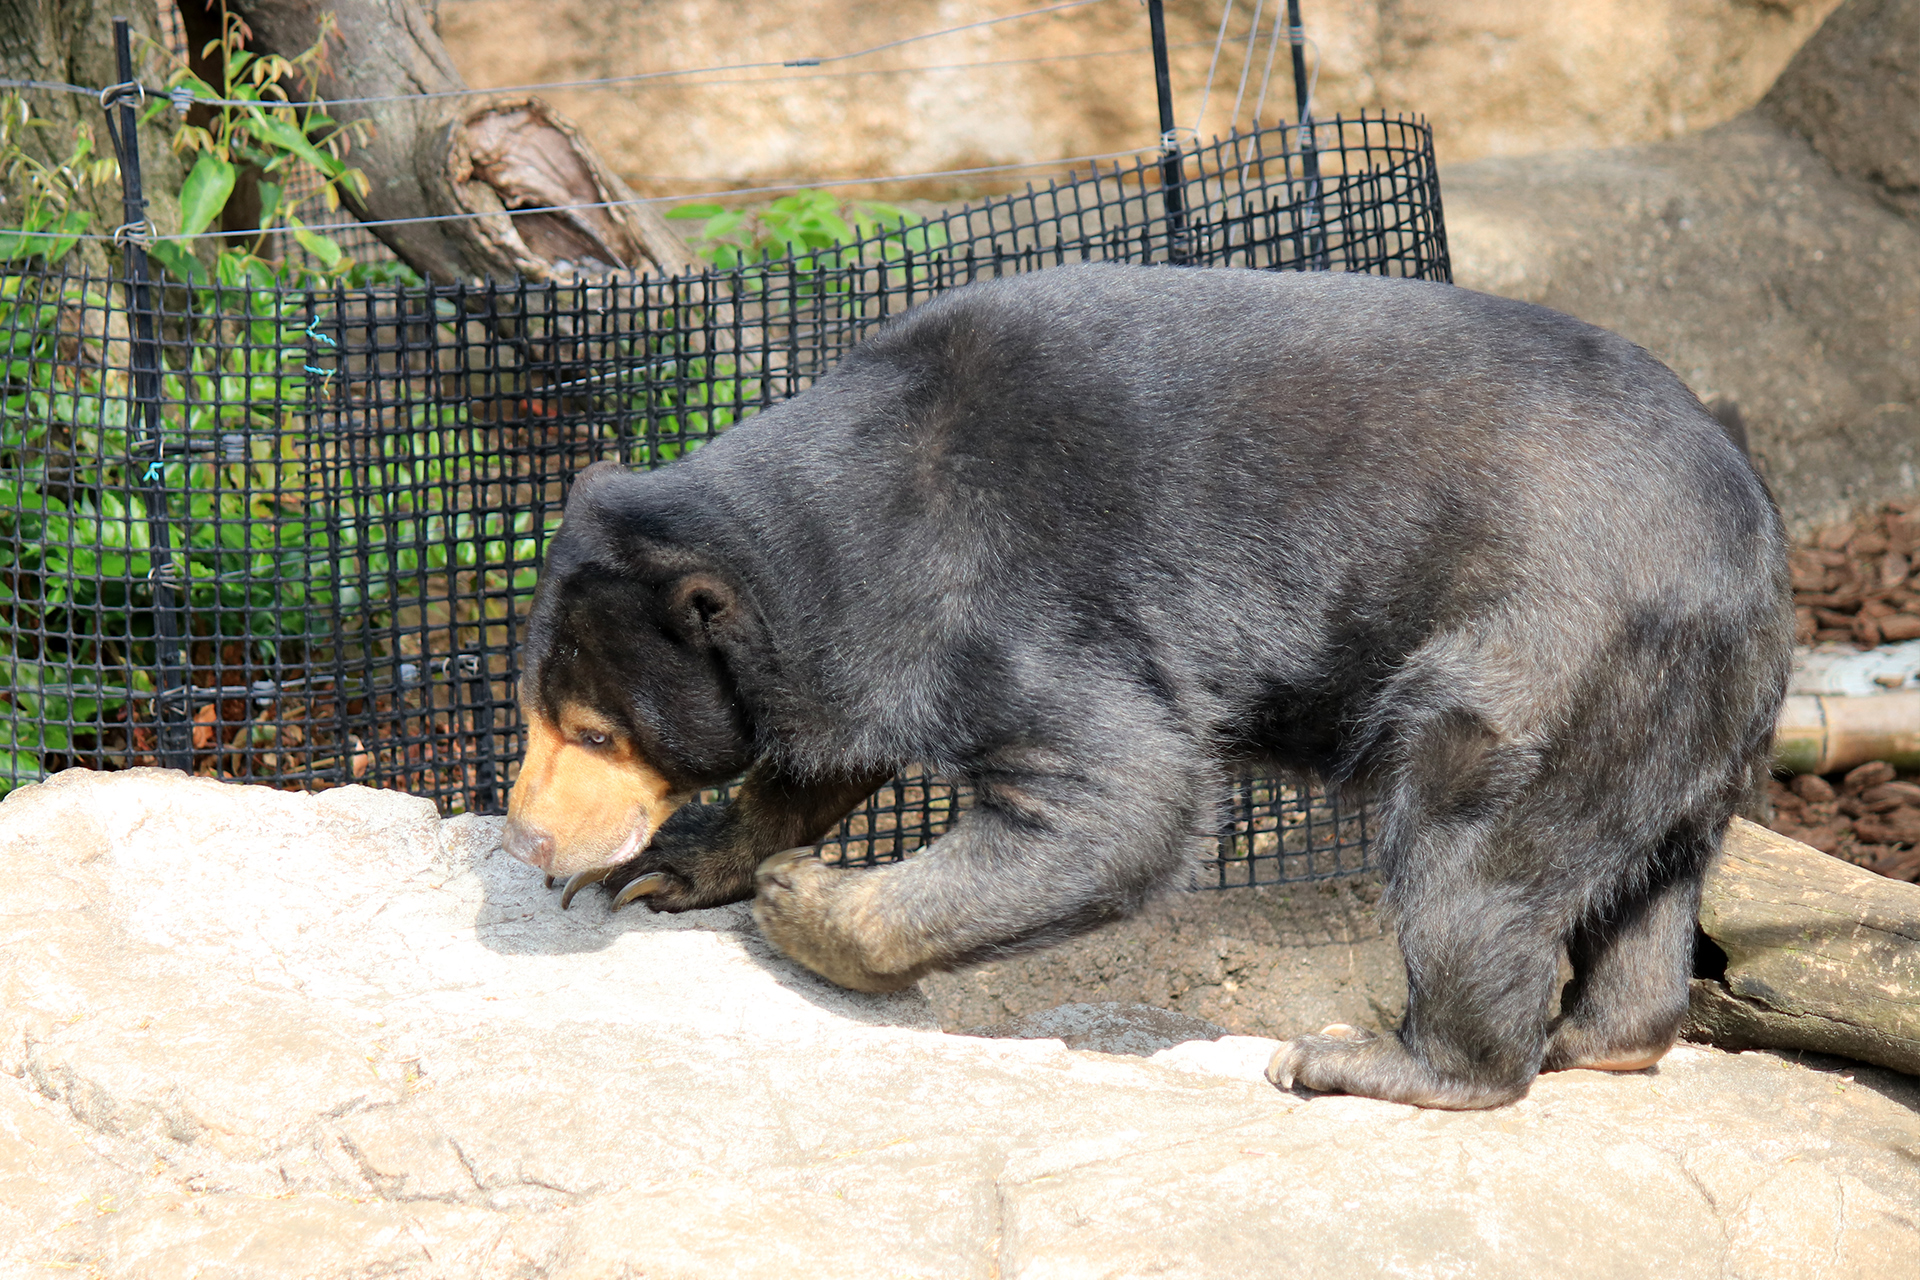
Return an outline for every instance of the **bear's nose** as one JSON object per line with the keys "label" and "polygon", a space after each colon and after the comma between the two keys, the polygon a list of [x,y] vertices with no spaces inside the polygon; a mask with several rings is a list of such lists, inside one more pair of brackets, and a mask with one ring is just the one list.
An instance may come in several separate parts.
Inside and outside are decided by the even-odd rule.
{"label": "bear's nose", "polygon": [[552,834],[527,825],[510,816],[504,828],[501,841],[502,848],[515,858],[544,872],[550,870],[555,850],[555,840]]}

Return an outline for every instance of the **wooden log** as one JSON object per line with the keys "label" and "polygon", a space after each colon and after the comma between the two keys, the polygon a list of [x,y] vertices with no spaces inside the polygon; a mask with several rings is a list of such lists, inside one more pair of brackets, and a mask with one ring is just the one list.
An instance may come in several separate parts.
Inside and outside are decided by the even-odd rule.
{"label": "wooden log", "polygon": [[1880,877],[1749,822],[1735,818],[1706,884],[1700,913],[1701,929],[1725,957],[1725,972],[1694,978],[1687,1037],[1731,1048],[1791,1048],[1840,1055],[1920,1075],[1920,886]]}

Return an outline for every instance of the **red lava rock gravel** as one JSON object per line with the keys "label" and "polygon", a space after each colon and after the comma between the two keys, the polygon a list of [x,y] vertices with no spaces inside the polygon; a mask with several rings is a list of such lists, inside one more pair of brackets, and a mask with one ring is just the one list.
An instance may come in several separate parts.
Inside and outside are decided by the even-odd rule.
{"label": "red lava rock gravel", "polygon": [[1920,516],[1920,498],[1887,502],[1877,515],[1825,528],[1789,554],[1799,644],[1850,640],[1865,650],[1886,642],[1920,639]]}
{"label": "red lava rock gravel", "polygon": [[1892,764],[1875,760],[1846,773],[1837,786],[1817,775],[1800,775],[1787,782],[1775,779],[1770,784],[1774,815],[1770,825],[1775,831],[1895,880],[1920,881],[1920,783],[1898,779]]}

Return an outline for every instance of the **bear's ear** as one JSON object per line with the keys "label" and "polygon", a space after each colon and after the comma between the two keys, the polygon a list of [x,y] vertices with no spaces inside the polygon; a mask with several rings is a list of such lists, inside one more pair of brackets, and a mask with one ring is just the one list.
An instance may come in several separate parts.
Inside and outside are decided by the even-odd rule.
{"label": "bear's ear", "polygon": [[739,596],[733,586],[711,572],[695,571],[683,575],[669,589],[667,600],[668,614],[676,628],[688,639],[704,638],[710,641],[735,624],[739,614]]}
{"label": "bear's ear", "polygon": [[633,475],[628,469],[614,462],[602,460],[590,464],[575,475],[569,485],[565,502],[565,512],[576,515],[576,503],[583,509],[593,502],[595,490],[606,487],[610,482]]}

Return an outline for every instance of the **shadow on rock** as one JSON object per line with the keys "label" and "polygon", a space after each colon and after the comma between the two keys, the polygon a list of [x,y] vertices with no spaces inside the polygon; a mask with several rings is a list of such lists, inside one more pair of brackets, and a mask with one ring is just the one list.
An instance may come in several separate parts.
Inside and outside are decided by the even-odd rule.
{"label": "shadow on rock", "polygon": [[593,884],[582,888],[563,911],[561,886],[546,887],[542,875],[499,849],[500,819],[465,817],[448,821],[441,837],[451,871],[470,871],[478,892],[473,929],[482,946],[501,955],[546,956],[603,951],[629,935],[699,933],[730,938],[744,957],[782,988],[835,1016],[868,1025],[932,1028],[936,1025],[923,996],[916,990],[877,996],[843,990],[791,961],[765,940],[752,919],[748,902],[673,915],[652,913],[637,905],[613,910],[609,895]]}

